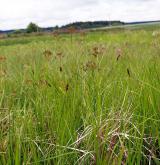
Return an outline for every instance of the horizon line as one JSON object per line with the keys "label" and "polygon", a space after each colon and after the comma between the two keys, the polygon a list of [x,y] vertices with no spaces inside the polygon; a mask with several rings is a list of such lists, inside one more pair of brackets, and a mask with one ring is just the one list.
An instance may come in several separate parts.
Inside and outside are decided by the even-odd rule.
{"label": "horizon line", "polygon": [[[94,21],[76,21],[61,25],[62,26],[57,25],[53,26],[49,26],[41,27],[42,28],[50,28],[57,27],[55,26],[61,27],[71,24],[79,22],[85,23],[86,22],[96,22],[103,21],[101,22],[105,21],[110,22],[114,21],[118,21],[122,22],[126,24],[129,24],[136,23],[134,24],[139,23],[147,23],[156,22],[160,22],[160,20],[151,20],[145,21],[147,20],[137,21],[128,21],[114,20],[98,20]],[[11,29],[6,30],[8,29],[4,30],[6,29],[0,29],[0,32],[12,31],[19,30],[24,30],[27,28],[15,28]],[[31,22],[37,24],[39,23],[33,22],[31,20],[30,24]]]}

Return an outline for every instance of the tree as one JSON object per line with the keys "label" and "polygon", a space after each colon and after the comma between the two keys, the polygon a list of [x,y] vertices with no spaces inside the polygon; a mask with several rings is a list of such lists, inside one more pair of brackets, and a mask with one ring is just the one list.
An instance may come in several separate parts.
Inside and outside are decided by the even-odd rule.
{"label": "tree", "polygon": [[38,32],[40,28],[39,27],[39,26],[34,23],[31,22],[27,27],[26,31],[28,32],[26,33]]}
{"label": "tree", "polygon": [[57,24],[54,28],[54,30],[58,30],[59,28],[59,26]]}

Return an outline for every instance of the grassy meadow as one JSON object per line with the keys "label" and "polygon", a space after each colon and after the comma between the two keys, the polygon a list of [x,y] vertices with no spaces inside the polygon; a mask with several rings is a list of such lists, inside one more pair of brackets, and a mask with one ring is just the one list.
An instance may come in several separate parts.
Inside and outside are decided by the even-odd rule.
{"label": "grassy meadow", "polygon": [[160,34],[157,29],[152,29],[99,31],[76,34],[68,34],[37,36],[0,39],[0,164],[9,165],[48,164],[59,165],[117,165],[134,164],[132,165],[160,164]]}

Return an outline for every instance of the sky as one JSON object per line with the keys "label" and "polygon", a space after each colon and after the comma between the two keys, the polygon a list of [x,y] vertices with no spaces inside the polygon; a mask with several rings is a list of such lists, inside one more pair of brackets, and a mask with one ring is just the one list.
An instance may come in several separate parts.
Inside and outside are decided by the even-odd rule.
{"label": "sky", "polygon": [[137,21],[156,20],[160,20],[160,0],[0,0],[0,29],[3,30],[24,28],[31,22],[37,23],[40,27],[46,27],[59,25],[60,26],[69,23],[79,21],[84,21],[107,20],[119,20],[128,22]]}

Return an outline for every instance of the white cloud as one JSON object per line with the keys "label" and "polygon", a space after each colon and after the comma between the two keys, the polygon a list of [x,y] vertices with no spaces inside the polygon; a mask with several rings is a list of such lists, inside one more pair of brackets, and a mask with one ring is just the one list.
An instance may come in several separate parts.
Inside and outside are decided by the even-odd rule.
{"label": "white cloud", "polygon": [[52,26],[65,24],[71,22],[77,21],[96,20],[109,20],[107,19],[114,20],[131,21],[152,20],[156,20],[160,19],[160,14],[159,10],[160,6],[160,0],[79,0],[81,1],[75,0],[17,0],[0,0],[0,29],[22,28],[26,27],[27,24],[32,21],[36,23],[41,26]]}

